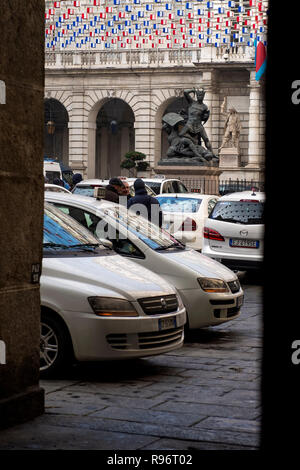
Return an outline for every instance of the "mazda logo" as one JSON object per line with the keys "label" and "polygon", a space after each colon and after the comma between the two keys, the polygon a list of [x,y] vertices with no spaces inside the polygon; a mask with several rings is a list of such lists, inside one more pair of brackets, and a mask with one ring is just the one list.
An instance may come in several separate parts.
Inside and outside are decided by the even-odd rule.
{"label": "mazda logo", "polygon": [[246,230],[242,230],[241,232],[240,230],[240,235],[243,236],[247,236],[248,235],[248,231]]}
{"label": "mazda logo", "polygon": [[166,308],[167,307],[167,303],[165,299],[163,298],[160,299],[160,300],[162,308]]}

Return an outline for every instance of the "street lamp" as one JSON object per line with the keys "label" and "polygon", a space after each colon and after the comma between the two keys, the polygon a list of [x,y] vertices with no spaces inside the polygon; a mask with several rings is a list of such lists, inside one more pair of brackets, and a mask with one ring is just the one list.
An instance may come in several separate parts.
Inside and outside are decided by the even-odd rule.
{"label": "street lamp", "polygon": [[47,126],[47,130],[48,134],[49,134],[53,135],[55,131],[55,122],[51,120],[49,120],[46,125]]}

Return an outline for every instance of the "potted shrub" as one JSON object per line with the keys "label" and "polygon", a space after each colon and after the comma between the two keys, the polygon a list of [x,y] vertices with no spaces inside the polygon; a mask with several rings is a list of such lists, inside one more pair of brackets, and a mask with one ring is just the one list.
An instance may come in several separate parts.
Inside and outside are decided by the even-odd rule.
{"label": "potted shrub", "polygon": [[[130,151],[125,154],[125,157],[121,163],[120,167],[126,169],[129,171],[129,175],[132,176],[137,176],[137,173],[143,172],[147,170],[149,166],[149,162],[143,161],[146,157],[144,153],[136,151]],[[138,175],[141,176],[143,175]]]}

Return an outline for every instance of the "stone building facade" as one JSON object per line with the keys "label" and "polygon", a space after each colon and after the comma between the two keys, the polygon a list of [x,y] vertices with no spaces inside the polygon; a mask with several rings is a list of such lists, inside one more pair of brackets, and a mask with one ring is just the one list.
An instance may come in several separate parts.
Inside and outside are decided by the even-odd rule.
{"label": "stone building facade", "polygon": [[[240,162],[238,168],[223,168],[224,177],[261,180],[264,166],[265,103],[264,98],[264,81],[255,81],[255,72],[253,58],[247,48],[224,55],[226,50],[190,51],[147,51],[131,53],[123,52],[51,52],[46,54],[45,102],[52,102],[54,120],[66,116],[57,129],[55,137],[46,135],[46,140],[49,144],[48,156],[53,152],[76,171],[80,172],[86,177],[108,177],[120,172],[119,165],[126,151],[135,149],[146,154],[153,172],[158,162],[164,156],[166,138],[162,132],[162,116],[172,104],[179,110],[184,106],[183,89],[204,87],[206,92],[205,101],[212,113],[205,127],[212,144],[213,150],[217,153],[223,137],[225,117],[219,112],[225,96],[227,100],[227,107],[234,106],[238,111],[242,126],[240,141]],[[104,106],[107,108],[106,125],[102,125],[99,116]],[[113,122],[118,123],[116,132],[110,127]],[[205,53],[215,52],[215,57],[207,57]],[[56,148],[49,140],[56,138]],[[45,119],[45,131],[47,122],[50,114]]]}
{"label": "stone building facade", "polygon": [[[267,1],[239,0],[235,2],[200,2],[178,3],[165,0],[129,0],[65,2],[46,1],[45,106],[45,155],[57,157],[87,177],[108,177],[120,173],[120,163],[127,151],[136,150],[145,153],[150,166],[150,173],[155,173],[157,162],[166,155],[167,143],[166,136],[162,131],[162,116],[168,111],[180,111],[186,104],[183,94],[184,89],[204,87],[206,92],[204,101],[212,112],[205,126],[216,155],[223,138],[225,117],[220,111],[223,100],[227,98],[227,107],[235,107],[241,120],[240,153],[237,164],[232,167],[223,158],[221,178],[263,179],[265,119],[264,80],[256,81],[255,77],[253,36],[262,41],[265,28]],[[55,134],[48,133],[46,124],[55,121]]]}

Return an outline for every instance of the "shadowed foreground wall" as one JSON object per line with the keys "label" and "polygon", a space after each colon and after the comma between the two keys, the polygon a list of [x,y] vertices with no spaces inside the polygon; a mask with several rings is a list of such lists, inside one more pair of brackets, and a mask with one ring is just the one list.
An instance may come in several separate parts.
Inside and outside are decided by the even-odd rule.
{"label": "shadowed foreground wall", "polygon": [[43,151],[43,126],[44,116],[43,105],[44,83],[44,0],[9,0],[1,3],[0,30],[0,275],[0,428],[33,418],[44,412],[44,392],[39,386],[39,344],[40,298],[38,278],[32,276],[32,265],[41,265],[43,189],[42,155]]}

